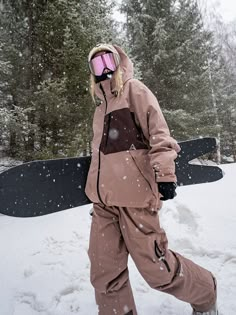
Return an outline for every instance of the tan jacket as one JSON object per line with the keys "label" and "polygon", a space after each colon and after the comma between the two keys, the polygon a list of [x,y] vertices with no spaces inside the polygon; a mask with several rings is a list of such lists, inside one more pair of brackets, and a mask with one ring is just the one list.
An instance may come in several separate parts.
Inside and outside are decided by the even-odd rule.
{"label": "tan jacket", "polygon": [[[170,135],[169,130],[158,103],[155,97],[149,89],[141,82],[133,78],[133,66],[131,61],[121,48],[114,45],[121,58],[121,67],[123,74],[124,89],[122,95],[117,98],[112,91],[112,79],[96,84],[95,94],[103,101],[95,110],[93,125],[92,159],[86,186],[86,195],[95,203],[103,203],[108,206],[133,207],[143,208],[148,207],[160,208],[161,204],[159,198],[158,190],[156,181],[163,182],[176,182],[174,161],[180,148],[177,143]],[[158,170],[158,178],[155,179],[155,174],[154,169]]]}

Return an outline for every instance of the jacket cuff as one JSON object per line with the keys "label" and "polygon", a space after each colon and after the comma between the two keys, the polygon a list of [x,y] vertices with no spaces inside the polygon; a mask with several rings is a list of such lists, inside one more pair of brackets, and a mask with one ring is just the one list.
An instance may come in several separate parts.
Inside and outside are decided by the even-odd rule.
{"label": "jacket cuff", "polygon": [[177,182],[177,180],[176,176],[173,172],[173,170],[167,168],[165,169],[161,169],[160,166],[156,165],[153,168],[155,176],[155,181],[156,183],[161,182]]}

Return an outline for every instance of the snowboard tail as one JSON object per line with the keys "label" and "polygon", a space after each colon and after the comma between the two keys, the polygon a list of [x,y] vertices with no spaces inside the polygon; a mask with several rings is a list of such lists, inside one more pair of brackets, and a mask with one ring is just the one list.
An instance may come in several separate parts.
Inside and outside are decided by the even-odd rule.
{"label": "snowboard tail", "polygon": [[[21,217],[27,217],[40,216],[91,203],[85,193],[85,187],[91,159],[90,155],[89,157],[70,158],[62,159],[29,162],[12,168],[0,174],[0,213],[12,216]],[[215,138],[202,138],[180,142],[181,151],[176,161],[176,173],[178,181],[178,185],[189,185],[216,181],[223,177],[222,171],[219,167],[213,166],[194,165],[188,163],[190,160],[215,150],[217,145]]]}
{"label": "snowboard tail", "polygon": [[215,151],[217,147],[217,142],[216,138],[207,137],[209,138],[202,138],[180,142],[179,144],[181,149],[175,162],[176,164],[176,168],[177,184],[180,186],[187,185],[198,184],[217,181],[223,177],[223,173],[221,169],[217,166],[211,166],[191,164],[189,162],[196,158]]}

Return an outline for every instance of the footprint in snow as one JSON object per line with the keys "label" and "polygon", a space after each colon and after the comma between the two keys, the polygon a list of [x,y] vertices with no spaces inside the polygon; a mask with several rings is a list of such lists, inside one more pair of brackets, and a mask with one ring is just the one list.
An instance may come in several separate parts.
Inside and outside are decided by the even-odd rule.
{"label": "footprint in snow", "polygon": [[44,312],[49,307],[47,306],[37,298],[36,294],[32,292],[21,292],[23,293],[18,293],[18,295],[16,297],[17,304],[27,304],[33,310],[40,313],[40,312]]}
{"label": "footprint in snow", "polygon": [[178,213],[178,219],[180,224],[182,224],[187,225],[187,226],[191,231],[196,233],[199,227],[197,220],[197,215],[190,209],[185,205],[177,201],[175,201],[176,208]]}

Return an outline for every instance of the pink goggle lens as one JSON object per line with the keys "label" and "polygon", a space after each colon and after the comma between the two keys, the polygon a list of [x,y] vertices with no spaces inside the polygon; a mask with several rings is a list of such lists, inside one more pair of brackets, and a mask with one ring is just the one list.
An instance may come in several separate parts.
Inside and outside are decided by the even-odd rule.
{"label": "pink goggle lens", "polygon": [[106,68],[112,71],[115,71],[116,69],[116,64],[113,55],[113,53],[105,53],[105,54],[94,57],[90,62],[90,67],[93,74],[97,76],[101,76],[103,73],[104,69],[106,69]]}
{"label": "pink goggle lens", "polygon": [[114,58],[113,53],[109,53],[102,55],[103,60],[106,66],[109,70],[114,71],[116,70],[116,64]]}

